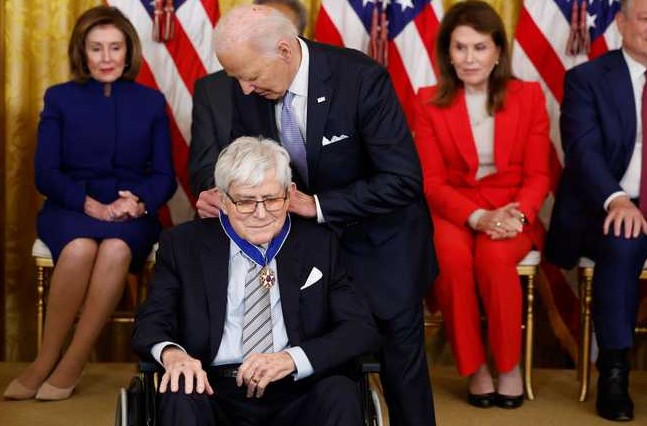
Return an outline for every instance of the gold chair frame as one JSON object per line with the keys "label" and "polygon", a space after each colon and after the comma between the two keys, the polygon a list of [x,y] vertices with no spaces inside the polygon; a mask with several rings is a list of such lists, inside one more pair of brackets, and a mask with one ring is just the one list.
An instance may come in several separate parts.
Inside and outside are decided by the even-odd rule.
{"label": "gold chair frame", "polygon": [[[540,251],[535,250],[531,250],[517,266],[517,272],[520,277],[525,277],[527,282],[526,289],[526,298],[525,323],[521,326],[525,330],[524,345],[524,358],[523,362],[524,374],[524,389],[528,400],[534,400],[535,396],[532,381],[532,372],[534,348],[534,330],[535,326],[534,311],[535,287],[535,281],[541,259]],[[435,328],[442,326],[442,317],[439,313],[426,319],[425,326]]]}

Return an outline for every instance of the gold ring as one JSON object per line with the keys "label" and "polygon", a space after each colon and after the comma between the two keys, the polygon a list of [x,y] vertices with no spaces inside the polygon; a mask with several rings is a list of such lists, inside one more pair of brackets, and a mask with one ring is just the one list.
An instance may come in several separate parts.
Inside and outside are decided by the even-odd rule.
{"label": "gold ring", "polygon": [[254,378],[251,378],[251,382],[255,384],[259,383],[258,382],[258,379]]}

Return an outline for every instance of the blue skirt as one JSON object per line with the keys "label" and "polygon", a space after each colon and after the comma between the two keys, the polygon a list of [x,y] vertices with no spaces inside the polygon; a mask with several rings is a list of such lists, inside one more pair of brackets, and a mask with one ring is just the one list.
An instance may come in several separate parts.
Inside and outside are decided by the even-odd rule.
{"label": "blue skirt", "polygon": [[130,268],[130,272],[140,272],[153,246],[157,241],[161,227],[156,217],[148,215],[122,222],[108,222],[95,219],[82,212],[73,211],[62,207],[46,199],[44,206],[38,214],[37,223],[37,229],[38,237],[47,245],[51,252],[55,263],[66,245],[73,240],[79,238],[86,238],[93,239],[99,242],[104,239],[115,238],[123,240],[130,248],[132,257]]}

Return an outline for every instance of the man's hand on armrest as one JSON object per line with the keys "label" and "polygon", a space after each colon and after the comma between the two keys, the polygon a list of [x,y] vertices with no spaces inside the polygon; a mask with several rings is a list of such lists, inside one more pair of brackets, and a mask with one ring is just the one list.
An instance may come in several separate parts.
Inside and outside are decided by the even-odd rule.
{"label": "man's hand on armrest", "polygon": [[169,346],[162,351],[161,360],[165,370],[159,386],[159,393],[165,393],[170,384],[170,392],[178,392],[179,388],[179,378],[184,375],[185,388],[184,390],[186,394],[191,394],[194,390],[194,381],[195,383],[195,391],[200,394],[206,391],[211,396],[214,392],[208,380],[207,375],[203,369],[200,361],[190,356],[183,350],[175,346]]}
{"label": "man's hand on armrest", "polygon": [[274,353],[254,353],[247,357],[240,366],[236,380],[238,386],[247,385],[247,398],[255,396],[258,398],[262,397],[265,389],[269,383],[279,380],[294,372],[296,368],[295,364],[291,356],[286,351]]}
{"label": "man's hand on armrest", "polygon": [[199,194],[199,197],[196,203],[196,207],[198,214],[200,218],[205,218],[218,217],[220,213],[221,206],[222,200],[220,193],[217,188],[214,188],[209,190],[203,191]]}
{"label": "man's hand on armrest", "polygon": [[608,235],[611,231],[617,237],[621,236],[622,229],[624,225],[624,237],[628,239],[631,238],[636,238],[641,234],[647,234],[647,222],[639,208],[625,195],[614,197],[608,207],[608,212],[604,222],[603,229],[604,235]]}

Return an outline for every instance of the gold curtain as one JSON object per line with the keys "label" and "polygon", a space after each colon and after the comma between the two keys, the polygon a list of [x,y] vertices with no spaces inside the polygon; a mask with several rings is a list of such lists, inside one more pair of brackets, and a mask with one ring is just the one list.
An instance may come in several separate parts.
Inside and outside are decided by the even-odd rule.
{"label": "gold curtain", "polygon": [[5,312],[5,359],[10,360],[27,360],[35,355],[35,306],[36,294],[33,263],[29,254],[35,235],[35,218],[40,205],[40,200],[33,183],[33,158],[37,123],[44,90],[51,85],[69,79],[66,50],[69,35],[76,18],[84,10],[102,2],[98,0],[64,0],[60,1],[42,0],[5,0],[3,4],[4,12],[3,50],[4,68],[3,80],[4,94],[3,136],[5,165],[2,177],[4,189],[4,195],[1,206],[5,222],[3,240]]}
{"label": "gold curtain", "polygon": [[[83,10],[103,2],[100,0],[3,0],[0,12],[0,33],[2,37],[0,47],[0,97],[4,100],[0,112],[0,141],[0,194],[0,220],[4,226],[0,239],[0,272],[3,284],[0,290],[0,328],[0,357],[9,361],[30,360],[35,356],[35,307],[36,294],[33,263],[30,254],[35,235],[35,218],[41,202],[33,183],[33,161],[38,115],[42,107],[42,95],[48,86],[69,79],[66,50],[69,35],[76,18]],[[509,31],[514,28],[521,0],[489,0],[491,4],[500,12]],[[321,0],[303,1],[308,9],[309,25],[306,33],[311,36]],[[237,4],[250,3],[252,0],[218,0],[223,14]],[[445,8],[450,6],[458,0],[444,0]]]}

